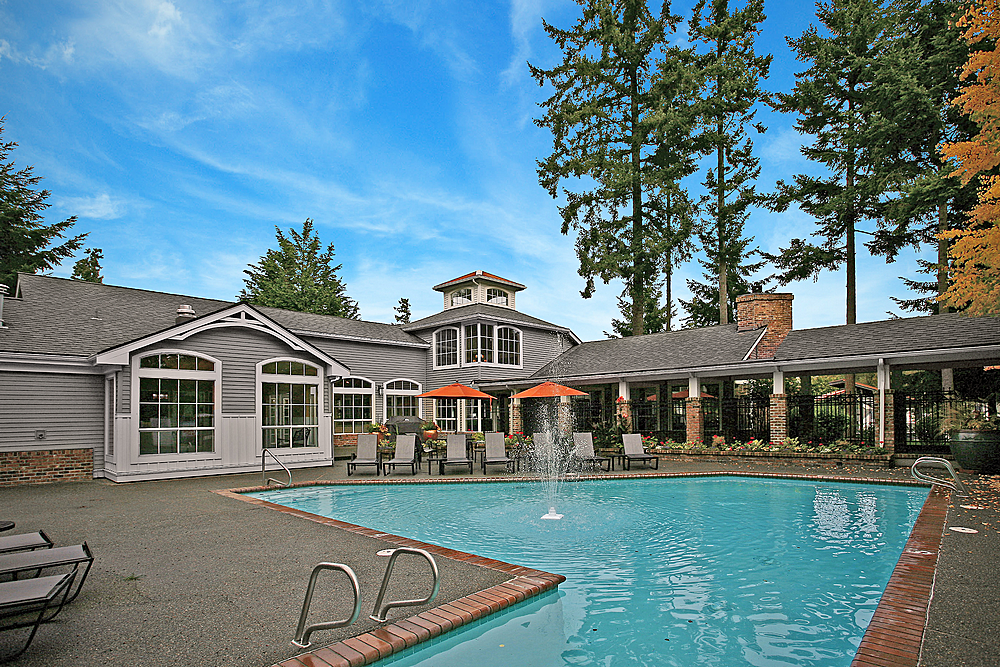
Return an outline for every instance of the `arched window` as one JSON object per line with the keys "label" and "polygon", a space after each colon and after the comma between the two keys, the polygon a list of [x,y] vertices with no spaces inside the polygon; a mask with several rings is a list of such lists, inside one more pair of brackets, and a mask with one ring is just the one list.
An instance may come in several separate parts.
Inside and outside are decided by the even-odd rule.
{"label": "arched window", "polygon": [[384,412],[385,418],[404,416],[419,416],[419,400],[416,395],[421,393],[420,384],[406,379],[397,379],[386,383],[384,389]]}
{"label": "arched window", "polygon": [[496,288],[487,288],[486,293],[486,302],[489,304],[507,306],[508,304],[508,295],[506,291]]}
{"label": "arched window", "polygon": [[457,328],[446,328],[437,331],[434,335],[434,367],[439,368],[459,365],[459,333]]}
{"label": "arched window", "polygon": [[520,331],[510,327],[497,327],[497,364],[519,366],[521,365],[521,340]]}
{"label": "arched window", "polygon": [[462,288],[451,293],[451,305],[454,306],[470,304],[472,303],[472,288]]}
{"label": "arched window", "polygon": [[210,453],[214,451],[216,410],[217,403],[215,391],[218,378],[217,362],[207,358],[187,353],[160,352],[141,357],[138,364],[139,455]]}
{"label": "arched window", "polygon": [[260,385],[262,444],[264,449],[319,447],[319,408],[322,391],[319,378],[319,369],[310,363],[297,360],[285,359],[263,363],[260,368],[261,387]]}
{"label": "arched window", "polygon": [[365,433],[368,425],[373,421],[374,384],[365,378],[357,377],[347,377],[332,382],[333,414],[334,433]]}

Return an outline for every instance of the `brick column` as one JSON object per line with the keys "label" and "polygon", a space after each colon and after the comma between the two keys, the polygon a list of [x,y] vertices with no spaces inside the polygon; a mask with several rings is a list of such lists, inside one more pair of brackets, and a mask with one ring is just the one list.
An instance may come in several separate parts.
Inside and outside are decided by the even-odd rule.
{"label": "brick column", "polygon": [[[883,447],[890,453],[894,453],[895,433],[894,406],[894,394],[890,392],[885,392],[885,407],[884,411],[885,419],[885,423]],[[879,436],[876,430],[876,438]],[[877,403],[875,408],[878,409]]]}
{"label": "brick column", "polygon": [[702,398],[689,398],[685,402],[686,426],[686,435],[685,437],[687,442],[704,442],[704,422],[702,408]]}
{"label": "brick column", "polygon": [[509,434],[518,433],[523,433],[523,428],[520,399],[510,399],[511,401],[509,420]]}
{"label": "brick column", "polygon": [[568,439],[572,439],[572,413],[570,399],[568,396],[560,396],[557,408],[557,432],[562,436]]}
{"label": "brick column", "polygon": [[785,442],[788,436],[788,430],[787,417],[788,399],[786,394],[770,394],[769,413],[770,442],[777,444]]}

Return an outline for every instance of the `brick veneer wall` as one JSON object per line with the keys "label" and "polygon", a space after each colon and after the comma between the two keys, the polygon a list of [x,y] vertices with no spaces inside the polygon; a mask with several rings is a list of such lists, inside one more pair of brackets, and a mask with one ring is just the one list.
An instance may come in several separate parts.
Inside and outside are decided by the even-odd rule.
{"label": "brick veneer wall", "polygon": [[93,450],[88,448],[75,449],[44,450],[0,452],[0,486],[14,486],[24,484],[33,484],[88,480],[93,478]]}
{"label": "brick veneer wall", "polygon": [[792,306],[793,294],[788,293],[766,294],[746,294],[736,298],[737,323],[739,330],[750,330],[765,326],[767,330],[764,336],[755,349],[752,358],[760,359],[773,358],[777,347],[792,329]]}

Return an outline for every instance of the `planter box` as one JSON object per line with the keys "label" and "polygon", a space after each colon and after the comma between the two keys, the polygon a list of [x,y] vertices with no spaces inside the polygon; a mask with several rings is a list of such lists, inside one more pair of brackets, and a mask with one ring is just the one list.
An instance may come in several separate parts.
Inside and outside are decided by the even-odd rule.
{"label": "planter box", "polygon": [[986,474],[995,474],[1000,473],[1000,431],[980,431],[963,429],[951,433],[949,444],[952,453],[960,468]]}
{"label": "planter box", "polygon": [[843,463],[870,464],[891,467],[893,463],[893,454],[862,454],[777,451],[724,450],[702,449],[671,449],[667,450],[650,450],[649,453],[662,457],[687,458],[706,461],[741,460],[760,463],[810,463],[814,464],[831,463]]}

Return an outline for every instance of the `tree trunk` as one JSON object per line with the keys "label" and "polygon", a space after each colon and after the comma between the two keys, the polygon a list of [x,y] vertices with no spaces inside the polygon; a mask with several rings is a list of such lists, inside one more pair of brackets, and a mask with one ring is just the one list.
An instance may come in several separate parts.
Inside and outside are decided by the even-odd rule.
{"label": "tree trunk", "polygon": [[[937,286],[938,298],[944,294],[948,286],[948,240],[938,237]],[[944,367],[941,371],[941,385],[942,391],[950,392],[954,390],[954,378],[953,369]],[[948,230],[948,201],[941,201],[939,205],[939,232],[942,233]],[[938,314],[948,313],[951,309],[944,301],[938,300]]]}
{"label": "tree trunk", "polygon": [[[856,212],[854,186],[855,166],[855,155],[853,146],[848,144],[847,151],[846,188],[848,203],[846,226],[846,323],[850,325],[857,323],[856,282],[856,258],[855,235]],[[848,110],[849,138],[854,136],[854,87],[851,83]],[[855,374],[847,374],[845,378],[845,394],[855,394]]]}
{"label": "tree trunk", "polygon": [[[724,209],[726,197],[725,186],[725,168],[724,125],[723,118],[720,111],[717,122],[717,205],[718,261],[718,276],[720,325],[728,325],[728,301],[727,266],[725,256],[725,222]],[[720,65],[717,83],[717,94],[721,99],[722,93],[723,79],[721,65],[725,48],[724,40],[720,38],[717,42],[717,57]],[[722,0],[720,9],[728,11],[728,4],[726,0]],[[717,19],[721,22],[723,15],[721,10]]]}
{"label": "tree trunk", "polygon": [[641,164],[639,126],[640,119],[638,101],[638,73],[634,67],[630,74],[631,114],[630,120],[632,145],[631,150],[632,174],[632,234],[631,245],[633,270],[632,277],[632,334],[638,336],[644,334],[644,310],[643,277],[642,272],[645,267],[643,242],[642,213]]}

